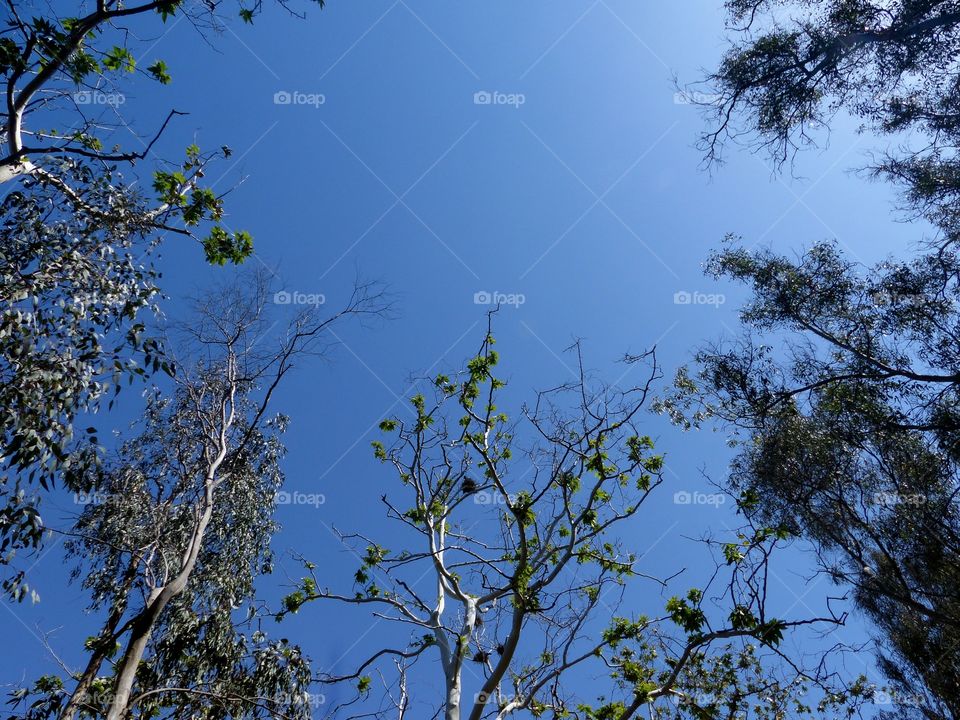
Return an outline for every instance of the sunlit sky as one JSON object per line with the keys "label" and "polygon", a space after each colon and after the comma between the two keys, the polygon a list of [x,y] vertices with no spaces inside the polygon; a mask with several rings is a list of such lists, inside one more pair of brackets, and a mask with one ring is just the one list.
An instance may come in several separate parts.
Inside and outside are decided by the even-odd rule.
{"label": "sunlit sky", "polygon": [[[395,487],[395,477],[372,459],[369,445],[382,418],[403,412],[412,374],[457,368],[481,343],[490,295],[507,298],[494,323],[509,389],[504,408],[513,413],[535,390],[569,380],[576,366],[565,348],[582,338],[586,362],[612,383],[636,380],[617,359],[655,346],[668,378],[701,342],[735,334],[743,289],[702,277],[702,263],[726,233],[791,254],[820,239],[836,238],[854,258],[867,264],[920,240],[917,228],[892,222],[890,190],[850,173],[879,142],[839,118],[828,145],[800,155],[791,173],[775,174],[765,156],[731,145],[725,165],[706,172],[695,143],[706,122],[695,107],[678,101],[674,82],[696,82],[723,53],[725,32],[720,0],[657,4],[612,0],[458,3],[435,0],[331,0],[323,11],[310,4],[302,21],[269,4],[252,27],[230,19],[224,32],[203,37],[182,17],[140,28],[144,63],[163,57],[174,79],[167,88],[139,83],[125,90],[120,112],[145,133],[174,108],[184,111],[157,146],[158,156],[174,157],[191,141],[205,148],[229,145],[235,154],[208,175],[227,196],[228,226],[253,232],[257,258],[292,299],[322,295],[331,309],[344,300],[356,276],[384,281],[397,296],[397,317],[371,328],[347,325],[337,331],[341,345],[327,362],[305,362],[274,404],[292,418],[285,467],[290,491],[323,495],[323,504],[282,506],[277,551],[295,550],[317,561],[330,586],[348,590],[357,560],[335,539],[333,528],[394,538],[376,498]],[[667,481],[649,508],[628,529],[627,541],[643,558],[643,571],[664,576],[687,567],[680,588],[696,584],[703,553],[692,539],[734,526],[731,504],[677,504],[675,492],[713,492],[704,474],[721,480],[730,454],[717,432],[682,433],[652,413],[644,423],[667,458]],[[65,569],[58,545],[52,542],[31,571],[42,602],[0,610],[11,652],[0,653],[0,684],[59,670],[53,654],[75,665],[95,622],[80,613],[87,600],[80,586],[64,587]],[[309,607],[283,626],[324,669],[350,662],[375,645],[380,632],[362,612]],[[233,270],[205,267],[199,247],[172,236],[164,244],[160,265],[172,315],[182,306],[178,299]],[[775,598],[783,616],[820,612],[829,587],[825,580],[810,581],[800,555],[776,568]],[[265,596],[275,599],[297,565],[285,557],[277,574],[261,583]],[[77,509],[68,496],[45,506],[49,522],[60,522]],[[632,600],[640,612],[663,604],[659,592],[644,586]],[[123,413],[99,421],[121,429],[137,404],[132,394]],[[838,637],[854,640],[864,631],[856,622]]]}

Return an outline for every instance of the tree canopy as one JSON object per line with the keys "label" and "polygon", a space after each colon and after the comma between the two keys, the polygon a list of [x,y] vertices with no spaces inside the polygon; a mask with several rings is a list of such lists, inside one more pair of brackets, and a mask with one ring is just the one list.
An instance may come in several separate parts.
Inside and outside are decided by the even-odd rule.
{"label": "tree canopy", "polygon": [[960,5],[952,0],[874,2],[858,0],[730,0],[726,3],[733,39],[721,63],[704,82],[709,94],[704,104],[710,126],[700,140],[708,161],[720,159],[727,139],[765,148],[779,164],[792,159],[797,150],[823,141],[838,113],[857,117],[863,129],[898,146],[879,153],[868,169],[875,175],[897,183],[903,191],[904,207],[938,225],[946,243],[957,240],[960,169],[956,152],[960,135],[960,88],[954,66],[960,51]]}
{"label": "tree canopy", "polygon": [[737,139],[769,151],[780,164],[795,159],[796,150],[815,143],[842,113],[859,119],[863,130],[890,141],[892,148],[873,158],[871,174],[898,184],[906,210],[932,223],[937,234],[924,238],[920,251],[867,268],[846,258],[835,242],[815,242],[796,258],[755,247],[733,236],[706,264],[709,275],[745,283],[752,297],[742,311],[743,335],[698,351],[695,371],[678,373],[674,393],[657,405],[687,428],[718,420],[739,450],[726,483],[747,513],[763,522],[779,523],[814,542],[823,571],[851,593],[879,631],[880,663],[897,693],[893,712],[912,717],[955,718],[960,710],[958,534],[958,315],[957,196],[958,87],[955,69],[960,46],[960,6],[953,2],[733,1],[727,3],[734,39],[718,68],[705,81],[718,94],[706,107],[710,125],[702,140],[708,161],[717,160],[726,140]]}
{"label": "tree canopy", "polygon": [[[844,617],[778,617],[767,602],[768,562],[789,535],[778,528],[753,526],[723,544],[720,568],[699,587],[687,588],[666,600],[658,615],[645,615],[620,605],[625,585],[637,580],[666,592],[676,586],[648,574],[623,533],[629,520],[643,516],[646,501],[663,482],[663,458],[638,426],[647,395],[658,374],[653,353],[631,360],[653,362],[647,382],[623,389],[584,379],[541,392],[515,423],[502,410],[505,383],[495,375],[499,357],[489,332],[480,350],[460,373],[433,377],[433,395],[411,397],[415,420],[385,419],[379,426],[389,441],[373,441],[374,455],[395,473],[405,500],[382,496],[388,518],[406,527],[411,540],[395,552],[363,533],[346,535],[362,560],[354,578],[354,593],[330,591],[310,560],[301,586],[286,598],[285,614],[313,601],[344,603],[390,619],[398,625],[397,644],[381,646],[350,673],[320,675],[323,684],[356,683],[357,697],[330,711],[334,717],[391,717],[409,712],[451,720],[552,715],[588,719],[717,715],[757,718],[841,713],[869,696],[865,682],[839,687],[822,667],[806,668],[780,651],[783,636],[803,626],[842,625]],[[572,683],[599,673],[608,676],[593,699],[571,691]],[[442,692],[435,698],[409,688],[427,684],[432,673],[442,677]],[[818,704],[803,695],[817,689]]]}
{"label": "tree canopy", "polygon": [[[124,92],[181,81],[140,33],[186,17],[203,39],[220,31],[228,14],[253,24],[262,1],[94,0],[71,11],[7,0],[0,36],[0,76],[6,101],[0,109],[0,290],[0,560],[3,592],[15,600],[38,600],[22,558],[59,534],[94,630],[83,644],[80,664],[20,681],[10,695],[10,720],[313,720],[314,697],[333,687],[341,699],[321,712],[328,718],[575,718],[579,720],[796,720],[856,717],[873,698],[875,678],[850,672],[825,636],[846,623],[848,596],[878,638],[878,663],[894,696],[888,713],[909,720],[956,720],[960,715],[960,246],[960,79],[960,0],[728,0],[732,44],[698,96],[712,122],[700,140],[708,164],[719,161],[729,140],[768,151],[780,168],[822,138],[843,112],[890,145],[865,169],[900,186],[904,208],[937,230],[920,252],[865,268],[847,259],[835,242],[814,242],[795,259],[730,237],[706,264],[709,276],[749,287],[739,338],[703,347],[652,405],[661,372],[654,349],[626,360],[649,371],[638,385],[605,382],[585,367],[576,341],[573,380],[539,390],[525,403],[505,381],[490,314],[479,348],[461,368],[419,379],[402,412],[381,417],[368,477],[390,483],[378,500],[391,528],[336,530],[357,561],[352,577],[339,577],[311,549],[296,552],[297,571],[278,597],[265,599],[257,585],[274,571],[288,419],[274,404],[296,365],[341,343],[335,325],[389,315],[393,303],[378,284],[358,282],[339,310],[297,309],[281,322],[264,273],[213,287],[182,323],[167,323],[156,251],[170,241],[188,240],[211,266],[239,265],[253,256],[253,237],[225,223],[231,193],[206,180],[211,168],[233,156],[228,145],[160,142],[181,129],[187,109],[170,107],[146,123],[124,111]],[[720,487],[737,501],[724,529],[701,536],[703,566],[656,575],[637,549],[637,524],[652,516],[670,463],[648,426],[652,408],[687,429],[718,423],[736,453]],[[330,609],[387,622],[329,667],[314,664],[302,642],[277,631]],[[820,611],[782,603],[768,587],[785,552],[805,543],[843,598],[823,597]],[[139,419],[113,442],[102,442],[95,420],[134,381],[142,391]],[[43,520],[43,499],[63,489],[86,499],[66,525]],[[346,384],[323,411],[333,424],[359,391]],[[401,204],[439,241],[439,237],[403,200],[424,174],[384,214]],[[281,10],[299,17],[303,9],[278,0]],[[480,91],[474,104],[504,95]]]}
{"label": "tree canopy", "polygon": [[[0,33],[0,78],[7,100],[0,109],[4,153],[0,157],[0,182],[6,191],[0,210],[0,447],[0,565],[14,564],[17,551],[39,547],[44,533],[39,499],[56,484],[81,492],[84,465],[98,462],[97,428],[76,429],[73,421],[108,407],[115,392],[132,379],[172,368],[150,323],[161,299],[152,257],[167,235],[198,241],[208,262],[217,265],[242,262],[252,254],[252,239],[248,232],[223,226],[224,194],[205,184],[204,176],[211,164],[230,156],[229,146],[205,150],[189,142],[180,157],[159,157],[154,145],[184,112],[173,110],[150,132],[123,114],[123,92],[137,80],[165,85],[172,79],[162,58],[140,68],[136,58],[149,49],[130,23],[161,27],[172,17],[185,14],[201,32],[220,29],[224,10],[217,2],[195,5],[174,0],[158,0],[137,4],[106,0],[65,15],[59,6],[49,5],[41,11],[6,1],[5,25]],[[17,600],[29,596],[32,590],[21,569],[2,579],[4,590]],[[259,2],[235,8],[245,22],[252,22],[263,6]],[[133,134],[133,148],[118,145]]]}
{"label": "tree canopy", "polygon": [[739,451],[728,481],[748,514],[816,541],[823,571],[839,584],[852,588],[857,602],[884,634],[882,665],[896,687],[905,712],[918,708],[928,717],[949,718],[957,711],[960,613],[958,470],[957,365],[956,258],[952,250],[912,261],[887,262],[869,270],[848,262],[832,243],[815,245],[796,262],[766,250],[747,251],[733,242],[709,262],[710,272],[749,284],[754,296],[741,314],[747,330],[741,339],[708,347],[698,352],[696,373],[679,372],[674,395],[658,406],[688,428],[714,419],[731,430]]}

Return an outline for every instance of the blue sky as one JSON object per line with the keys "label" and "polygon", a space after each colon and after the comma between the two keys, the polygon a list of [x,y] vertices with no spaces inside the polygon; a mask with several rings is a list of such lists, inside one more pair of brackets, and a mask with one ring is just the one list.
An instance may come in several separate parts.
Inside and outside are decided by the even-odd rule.
{"label": "blue sky", "polygon": [[[383,509],[374,501],[395,479],[370,456],[377,423],[409,397],[411,373],[454,368],[479,345],[485,321],[484,292],[523,298],[522,304],[504,306],[495,321],[511,411],[538,389],[569,379],[574,360],[563,349],[582,337],[587,363],[612,381],[624,372],[617,358],[655,346],[668,377],[700,342],[734,333],[742,289],[703,278],[700,264],[728,231],[788,253],[825,238],[837,238],[855,258],[870,263],[919,241],[917,228],[891,222],[892,194],[849,173],[877,143],[840,119],[824,150],[801,155],[792,175],[774,175],[765,158],[731,146],[727,164],[707,174],[693,145],[705,122],[693,106],[676,101],[673,77],[692,83],[721,56],[724,30],[720,0],[660,4],[624,1],[451,3],[434,0],[331,0],[323,13],[311,5],[304,21],[269,6],[252,27],[235,21],[206,45],[187,21],[176,19],[144,29],[144,62],[163,57],[174,79],[169,87],[127,87],[121,111],[140,128],[154,127],[171,107],[185,111],[156,148],[171,157],[191,141],[207,148],[228,144],[235,154],[207,177],[229,189],[227,225],[252,231],[257,259],[276,274],[278,291],[323,295],[332,308],[345,297],[355,276],[384,280],[397,295],[399,316],[372,329],[346,327],[331,363],[306,364],[279,394],[275,407],[293,417],[286,470],[291,491],[323,494],[323,505],[281,506],[277,550],[296,549],[320,562],[331,585],[347,589],[356,561],[335,539],[330,528],[375,532],[383,526]],[[730,454],[716,433],[683,434],[652,414],[646,428],[667,455],[667,482],[649,512],[630,525],[628,540],[656,575],[687,566],[692,586],[703,558],[689,538],[732,523],[730,506],[675,504],[675,492],[712,492],[700,471],[720,479]],[[79,612],[85,601],[80,587],[63,588],[64,568],[55,547],[33,569],[42,603],[0,610],[11,651],[0,656],[0,683],[15,682],[57,669],[40,636],[62,657],[76,663],[80,640],[91,632]],[[320,665],[338,659],[369,626],[369,620],[308,607],[290,626]],[[159,261],[174,314],[183,295],[232,271],[204,266],[199,248],[170,237]],[[778,573],[777,600],[797,614],[821,610],[827,584],[806,584],[798,558]],[[264,593],[275,598],[283,573],[265,583]],[[100,421],[123,427],[124,413]]]}

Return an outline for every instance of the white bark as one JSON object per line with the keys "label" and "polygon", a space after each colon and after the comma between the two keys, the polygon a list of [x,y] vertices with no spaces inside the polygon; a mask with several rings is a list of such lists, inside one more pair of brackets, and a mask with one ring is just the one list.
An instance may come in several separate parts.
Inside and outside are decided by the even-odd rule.
{"label": "white bark", "polygon": [[[182,558],[180,570],[172,580],[152,591],[144,608],[133,623],[127,648],[118,666],[114,695],[105,720],[123,720],[129,713],[130,700],[137,669],[149,642],[153,628],[166,606],[186,588],[203,544],[205,533],[214,511],[214,491],[222,480],[217,476],[229,450],[227,435],[234,421],[234,400],[235,386],[231,376],[231,387],[220,407],[220,425],[216,443],[216,453],[205,473],[205,494],[192,535]],[[233,369],[231,364],[230,375]]]}

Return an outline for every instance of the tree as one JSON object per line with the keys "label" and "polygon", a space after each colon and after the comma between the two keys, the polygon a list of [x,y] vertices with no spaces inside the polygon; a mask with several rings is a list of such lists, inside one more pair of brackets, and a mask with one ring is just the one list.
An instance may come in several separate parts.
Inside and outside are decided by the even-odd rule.
{"label": "tree", "polygon": [[960,227],[956,201],[960,198],[960,162],[955,151],[960,140],[960,87],[954,69],[960,50],[960,5],[954,0],[807,0],[795,3],[784,0],[726,0],[735,38],[718,68],[706,81],[710,127],[701,140],[709,161],[720,159],[725,140],[744,138],[768,150],[779,164],[791,159],[798,148],[815,143],[819,132],[828,130],[834,116],[842,110],[861,120],[863,128],[901,142],[900,149],[882,154],[870,167],[875,174],[902,184],[906,208],[926,216],[942,230],[944,242],[955,243]]}
{"label": "tree", "polygon": [[[192,6],[177,0],[153,0],[131,5],[115,0],[99,0],[93,8],[78,8],[79,15],[59,16],[51,8],[46,15],[26,17],[12,0],[7,0],[8,22],[0,37],[0,71],[7,100],[0,114],[6,153],[0,159],[0,182],[26,180],[29,187],[37,183],[54,187],[69,206],[109,222],[133,220],[141,225],[200,239],[210,263],[239,262],[250,254],[252,247],[249,233],[229,231],[222,226],[223,197],[203,185],[204,168],[213,160],[231,154],[226,146],[211,152],[189,144],[184,162],[162,161],[143,185],[152,184],[157,200],[148,208],[113,202],[114,193],[124,194],[117,170],[119,164],[131,169],[140,161],[160,159],[154,155],[154,145],[173,120],[184,113],[173,109],[151,134],[136,137],[139,146],[124,150],[117,128],[133,129],[123,115],[123,75],[138,74],[164,85],[173,80],[165,61],[157,59],[146,68],[137,67],[137,34],[124,24],[154,18],[162,22],[179,13],[185,14],[200,30],[221,28],[219,1]],[[77,167],[93,167],[93,175],[106,174],[115,180],[110,192],[91,197],[85,190],[89,178],[76,172]],[[262,7],[258,0],[247,7],[240,3],[238,13],[249,23]],[[203,227],[206,234],[202,239],[195,234]],[[138,209],[136,219],[125,215]]]}
{"label": "tree", "polygon": [[731,467],[730,488],[740,494],[740,506],[757,522],[775,524],[814,541],[823,571],[839,584],[852,589],[855,602],[875,623],[881,635],[881,665],[894,687],[897,712],[944,720],[960,716],[960,442],[958,313],[960,259],[951,249],[864,269],[845,260],[833,244],[817,244],[795,262],[767,251],[748,251],[732,243],[710,261],[708,272],[750,284],[754,296],[741,314],[747,333],[735,342],[707,347],[697,354],[697,373],[679,372],[674,394],[658,405],[688,428],[714,419],[730,430],[739,453]]}
{"label": "tree", "polygon": [[[413,419],[388,418],[379,427],[393,440],[373,443],[375,456],[396,473],[405,499],[381,498],[389,518],[404,528],[411,541],[395,552],[363,533],[343,536],[358,548],[354,593],[327,590],[310,561],[302,584],[286,598],[282,617],[313,601],[354,605],[396,625],[393,637],[348,671],[320,675],[322,683],[355,683],[357,696],[332,711],[334,718],[357,709],[351,717],[443,717],[447,720],[542,716],[627,720],[643,712],[663,718],[681,711],[694,717],[776,717],[814,713],[800,696],[804,684],[826,683],[824,677],[792,665],[778,649],[783,633],[802,624],[843,622],[834,616],[796,620],[773,617],[766,605],[766,574],[770,553],[786,536],[774,528],[757,528],[723,547],[724,561],[714,580],[669,599],[657,617],[616,615],[623,585],[642,574],[638,559],[618,530],[636,515],[662,481],[663,459],[636,424],[657,371],[653,354],[631,359],[654,361],[647,383],[628,389],[611,388],[586,377],[539,394],[521,423],[511,423],[497,406],[504,383],[493,374],[499,359],[490,333],[462,373],[433,377],[431,398],[418,394],[411,399]],[[576,677],[597,687],[597,671],[610,677],[596,702],[573,690]],[[848,695],[829,696],[816,711],[823,712],[866,691],[863,685]],[[430,698],[423,692],[442,679],[442,691]],[[374,676],[383,683],[383,695],[375,696]],[[668,583],[648,577],[662,593]]]}
{"label": "tree", "polygon": [[862,127],[901,144],[870,162],[870,174],[901,185],[904,209],[935,224],[937,235],[914,257],[863,269],[847,261],[832,243],[816,244],[796,260],[731,244],[712,258],[707,271],[750,284],[755,294],[743,313],[745,336],[729,344],[709,346],[697,355],[699,370],[677,375],[677,392],[659,406],[688,428],[713,418],[732,431],[741,451],[731,469],[730,485],[752,516],[782,523],[815,542],[825,572],[852,591],[857,604],[875,621],[882,641],[881,663],[898,693],[898,714],[953,719],[960,713],[957,550],[957,374],[958,212],[958,86],[954,69],[960,46],[960,4],[936,0],[883,2],[730,0],[727,4],[736,38],[717,69],[706,81],[716,96],[707,106],[712,125],[702,138],[708,161],[718,160],[726,140],[743,138],[768,151],[781,166],[843,112],[862,120]]}
{"label": "tree", "polygon": [[[127,4],[117,0],[98,0],[93,8],[78,8],[78,15],[59,16],[49,7],[47,15],[26,17],[12,0],[7,0],[8,18],[0,40],[0,71],[7,101],[0,113],[6,152],[0,159],[0,183],[24,177],[54,186],[72,206],[114,221],[119,209],[110,204],[92,204],[71,170],[79,164],[93,164],[99,171],[115,174],[117,163],[129,167],[154,156],[153,148],[172,120],[186,113],[172,109],[152,133],[135,136],[139,145],[131,150],[121,147],[116,128],[133,129],[122,113],[122,76],[138,74],[164,85],[173,81],[167,65],[161,58],[144,68],[137,65],[137,34],[124,24],[154,18],[164,22],[179,13],[188,16],[195,27],[204,31],[222,28],[221,2],[214,0],[196,6],[177,0],[147,0],[139,4]],[[223,199],[202,183],[204,166],[214,158],[231,154],[226,146],[203,155],[199,147],[189,145],[186,163],[161,162],[151,179],[160,204],[140,214],[140,220],[161,229],[193,237],[193,229],[207,222],[208,230],[202,241],[208,260],[215,263],[238,262],[249,255],[252,245],[248,233],[227,231],[220,223]],[[261,0],[238,2],[237,13],[249,24],[262,9]],[[325,0],[315,0],[322,9]]]}
{"label": "tree", "polygon": [[[231,154],[227,147],[204,151],[191,143],[181,159],[156,157],[155,142],[181,112],[173,110],[131,150],[115,144],[138,130],[122,114],[123,90],[137,74],[165,85],[172,80],[165,63],[158,59],[146,68],[137,67],[139,34],[126,25],[132,22],[162,22],[181,12],[203,31],[221,28],[220,2],[192,5],[175,0],[150,0],[137,5],[105,0],[61,16],[52,5],[38,14],[7,0],[5,24],[0,31],[0,76],[6,101],[0,109],[3,149],[0,153],[0,179],[10,191],[0,205],[4,247],[0,248],[0,564],[10,565],[17,551],[40,546],[43,532],[39,497],[57,481],[74,490],[83,465],[97,460],[94,428],[80,441],[72,426],[78,416],[97,412],[127,378],[170,368],[159,343],[146,332],[145,310],[161,299],[149,254],[167,233],[200,241],[209,263],[240,263],[252,253],[252,237],[246,232],[223,227],[224,198],[202,180],[211,163]],[[22,571],[3,579],[3,589],[19,600],[32,594]],[[244,21],[251,22],[262,6],[259,0],[236,8]],[[149,163],[149,173],[137,175],[139,163]]]}
{"label": "tree", "polygon": [[278,464],[284,451],[280,437],[288,419],[267,414],[272,395],[299,358],[328,348],[327,329],[344,318],[378,316],[387,308],[376,285],[359,285],[345,308],[326,318],[301,312],[280,337],[268,337],[267,285],[261,276],[252,287],[237,286],[215,289],[183,331],[196,362],[178,362],[171,392],[157,390],[148,396],[141,434],[120,445],[109,462],[87,468],[84,486],[89,502],[68,534],[68,550],[77,562],[75,574],[91,594],[91,609],[101,612],[103,626],[86,642],[86,666],[64,678],[46,676],[14,695],[24,718],[72,720],[78,715],[116,720],[132,717],[205,718],[308,718],[311,710],[304,697],[312,674],[299,648],[285,640],[269,641],[260,627],[262,618],[254,597],[254,580],[271,569],[270,539],[277,528],[271,517],[283,477]]}
{"label": "tree", "polygon": [[[118,212],[115,221],[105,222],[83,211],[61,213],[56,192],[51,187],[36,187],[30,192],[13,191],[3,201],[0,212],[4,242],[0,248],[0,452],[0,548],[3,564],[13,564],[17,550],[39,547],[43,534],[38,489],[49,489],[59,477],[68,488],[78,490],[84,466],[96,460],[96,433],[74,433],[74,423],[79,414],[97,412],[126,381],[162,367],[170,370],[157,341],[145,331],[145,318],[159,297],[155,274],[149,263],[154,244],[144,228],[124,219],[138,214]],[[138,202],[135,196],[115,194],[108,177],[97,177],[76,167],[69,176],[79,175],[89,194],[99,198],[108,195],[134,207]],[[4,580],[4,589],[18,599],[30,592],[22,571]]]}

